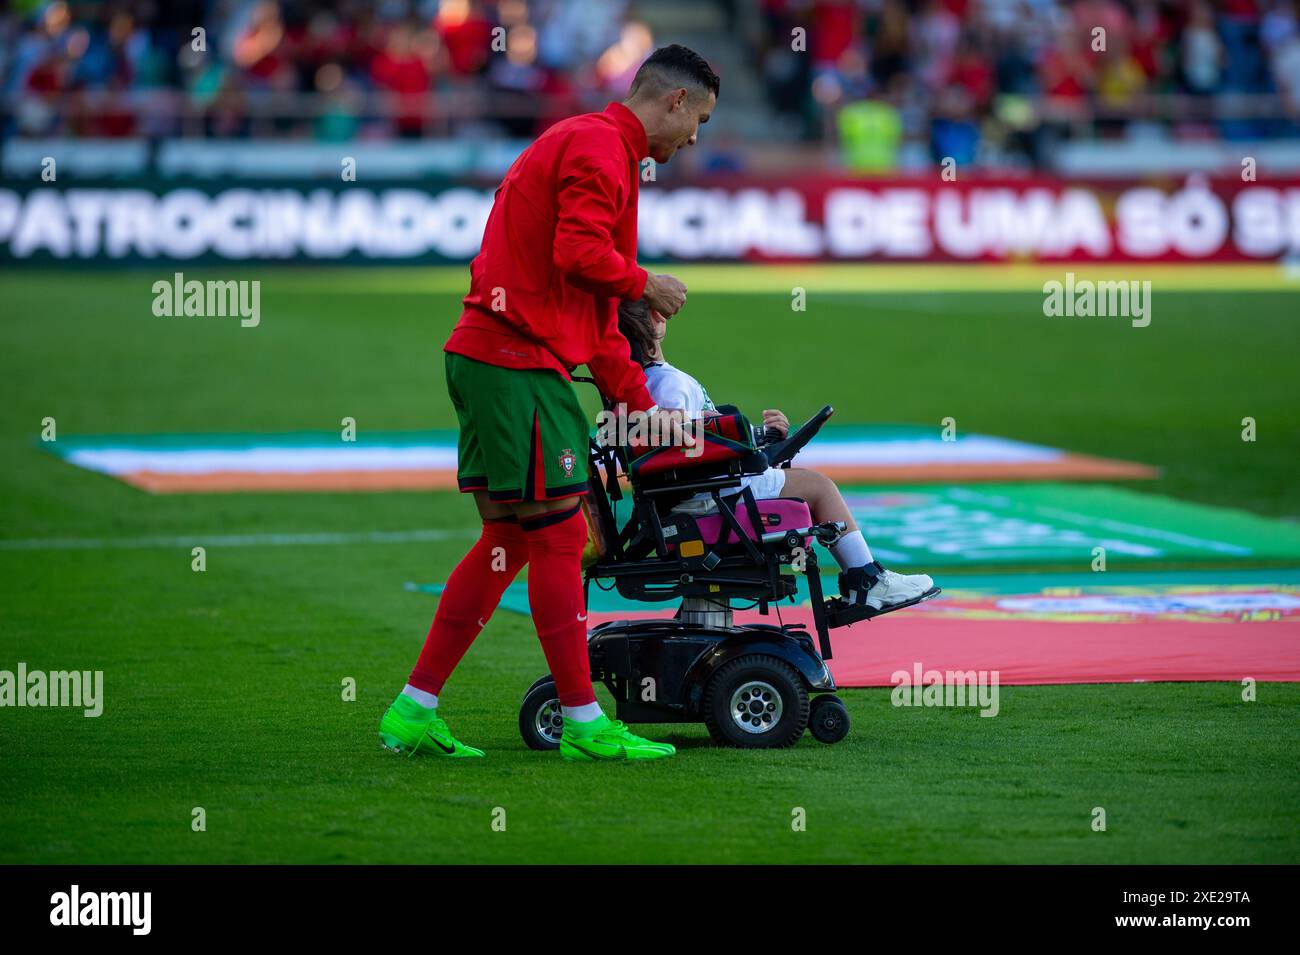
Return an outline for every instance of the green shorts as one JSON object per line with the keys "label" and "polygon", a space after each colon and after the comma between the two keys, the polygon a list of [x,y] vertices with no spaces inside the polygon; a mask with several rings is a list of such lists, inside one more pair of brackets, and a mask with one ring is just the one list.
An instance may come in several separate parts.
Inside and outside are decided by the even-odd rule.
{"label": "green shorts", "polygon": [[445,358],[448,390],[459,421],[458,464],[458,488],[464,492],[487,490],[491,501],[510,502],[549,500],[586,493],[590,426],[570,382],[553,370],[501,368],[448,351]]}

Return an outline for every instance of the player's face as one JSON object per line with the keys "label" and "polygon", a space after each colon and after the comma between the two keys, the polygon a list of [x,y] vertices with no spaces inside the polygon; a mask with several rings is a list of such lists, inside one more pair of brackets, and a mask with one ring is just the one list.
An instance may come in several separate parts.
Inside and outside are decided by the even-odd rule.
{"label": "player's face", "polygon": [[680,148],[696,144],[700,125],[708,122],[716,103],[716,96],[711,92],[691,97],[685,89],[679,89],[673,93],[673,100],[666,118],[663,141],[658,154],[652,155],[656,162],[667,163]]}

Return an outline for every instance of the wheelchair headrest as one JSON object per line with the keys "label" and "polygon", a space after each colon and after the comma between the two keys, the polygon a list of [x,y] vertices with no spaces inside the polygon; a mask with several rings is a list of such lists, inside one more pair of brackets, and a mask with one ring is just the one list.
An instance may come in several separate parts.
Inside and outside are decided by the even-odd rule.
{"label": "wheelchair headrest", "polygon": [[645,362],[644,355],[644,351],[638,341],[630,337],[625,336],[629,345],[630,353],[630,357],[633,362],[644,367]]}

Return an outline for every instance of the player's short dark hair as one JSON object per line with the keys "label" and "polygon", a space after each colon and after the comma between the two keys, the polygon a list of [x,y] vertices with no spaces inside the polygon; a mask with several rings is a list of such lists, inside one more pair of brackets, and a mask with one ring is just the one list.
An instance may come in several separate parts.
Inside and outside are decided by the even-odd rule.
{"label": "player's short dark hair", "polygon": [[656,49],[641,65],[634,77],[629,90],[629,97],[644,92],[655,95],[677,88],[686,88],[691,91],[692,99],[698,93],[711,92],[717,97],[720,87],[720,79],[702,56],[678,43]]}
{"label": "player's short dark hair", "polygon": [[629,341],[633,360],[644,365],[649,354],[653,352],[656,342],[654,330],[654,320],[651,315],[648,303],[643,299],[635,301],[622,301],[618,307],[618,330]]}

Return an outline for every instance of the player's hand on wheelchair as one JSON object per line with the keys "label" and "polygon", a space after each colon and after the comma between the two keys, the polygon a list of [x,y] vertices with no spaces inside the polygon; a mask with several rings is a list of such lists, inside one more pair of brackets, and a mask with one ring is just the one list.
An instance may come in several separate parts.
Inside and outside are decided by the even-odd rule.
{"label": "player's hand on wheelchair", "polygon": [[763,422],[765,431],[769,433],[775,432],[776,439],[783,439],[789,434],[789,420],[781,411],[774,409],[764,409],[763,414]]}
{"label": "player's hand on wheelchair", "polygon": [[672,446],[679,447],[685,444],[685,432],[686,412],[682,409],[671,409],[659,408],[649,414],[649,434],[650,444],[654,446]]}
{"label": "player's hand on wheelchair", "polygon": [[644,299],[654,313],[665,319],[677,313],[685,305],[687,289],[685,285],[672,275],[649,273],[643,294]]}

